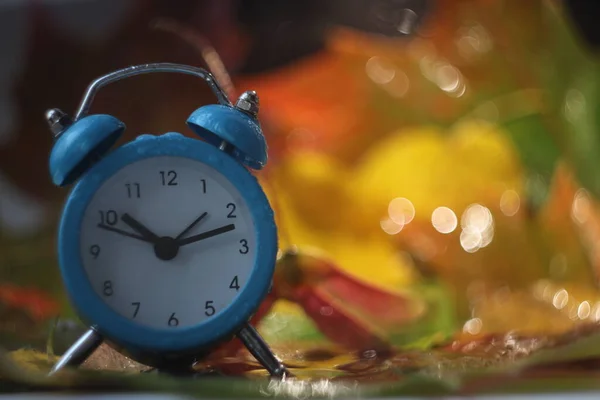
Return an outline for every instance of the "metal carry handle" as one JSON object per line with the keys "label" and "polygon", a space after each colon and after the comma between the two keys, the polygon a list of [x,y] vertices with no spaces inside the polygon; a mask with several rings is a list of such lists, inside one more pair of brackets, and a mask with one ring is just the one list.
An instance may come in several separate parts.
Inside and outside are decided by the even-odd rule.
{"label": "metal carry handle", "polygon": [[100,77],[93,81],[88,87],[74,116],[74,122],[87,115],[96,94],[102,87],[120,80],[134,76],[149,73],[163,72],[172,73],[180,73],[195,76],[204,80],[211,89],[217,98],[220,104],[232,107],[231,102],[224,91],[210,72],[202,68],[185,65],[170,63],[152,63],[127,67],[123,69],[115,71]]}

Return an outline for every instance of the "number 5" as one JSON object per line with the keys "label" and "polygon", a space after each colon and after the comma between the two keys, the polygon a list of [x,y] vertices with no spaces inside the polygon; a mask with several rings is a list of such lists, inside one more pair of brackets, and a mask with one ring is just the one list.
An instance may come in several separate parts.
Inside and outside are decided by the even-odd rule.
{"label": "number 5", "polygon": [[216,311],[213,305],[213,301],[206,301],[205,308],[205,315],[210,316],[214,315]]}

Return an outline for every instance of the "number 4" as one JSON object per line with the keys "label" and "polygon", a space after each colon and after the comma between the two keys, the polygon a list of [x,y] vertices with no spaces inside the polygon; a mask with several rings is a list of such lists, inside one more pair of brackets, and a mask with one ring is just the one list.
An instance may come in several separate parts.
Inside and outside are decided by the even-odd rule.
{"label": "number 4", "polygon": [[240,287],[238,281],[238,276],[236,275],[231,282],[229,288],[234,289],[238,292]]}

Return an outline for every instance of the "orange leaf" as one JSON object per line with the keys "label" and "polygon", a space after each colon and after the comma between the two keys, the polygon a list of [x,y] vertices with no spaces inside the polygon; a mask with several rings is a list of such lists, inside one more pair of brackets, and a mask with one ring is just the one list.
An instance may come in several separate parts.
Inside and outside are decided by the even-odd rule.
{"label": "orange leaf", "polygon": [[46,293],[36,288],[24,288],[9,284],[2,284],[0,287],[0,301],[10,307],[26,311],[34,318],[39,321],[49,319],[59,314],[59,303]]}

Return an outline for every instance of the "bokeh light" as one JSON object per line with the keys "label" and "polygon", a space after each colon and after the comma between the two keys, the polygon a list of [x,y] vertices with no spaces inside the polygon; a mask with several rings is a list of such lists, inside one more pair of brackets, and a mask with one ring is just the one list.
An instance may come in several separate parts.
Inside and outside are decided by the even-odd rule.
{"label": "bokeh light", "polygon": [[479,204],[471,204],[464,212],[461,218],[461,223],[462,231],[460,237],[460,243],[464,250],[471,253],[477,251],[481,248],[488,246],[492,241],[494,234],[494,223],[491,211],[486,207]]}
{"label": "bokeh light", "polygon": [[577,314],[580,320],[581,319],[587,319],[590,315],[591,311],[591,307],[588,301],[583,301],[579,306],[577,310]]}
{"label": "bokeh light", "polygon": [[437,231],[441,233],[446,234],[453,232],[456,229],[458,222],[456,215],[450,208],[446,207],[438,207],[433,211],[431,219],[432,220],[432,224]]}
{"label": "bokeh light", "polygon": [[396,73],[394,68],[389,61],[384,59],[380,57],[374,56],[369,59],[366,64],[366,72],[368,77],[374,82],[378,84],[383,85],[390,83],[394,78]]}
{"label": "bokeh light", "polygon": [[394,235],[398,233],[403,229],[404,225],[403,223],[401,224],[396,222],[390,218],[385,218],[380,221],[380,226],[382,230],[386,233],[390,235]]}
{"label": "bokeh light", "polygon": [[396,223],[402,225],[408,224],[412,221],[415,216],[415,208],[413,204],[409,199],[405,198],[396,198],[389,202],[388,209],[389,218]]}
{"label": "bokeh light", "polygon": [[568,303],[569,299],[569,295],[566,289],[561,289],[554,294],[552,302],[553,306],[559,310],[564,308]]}
{"label": "bokeh light", "polygon": [[520,196],[516,191],[512,190],[506,190],[502,195],[500,202],[500,209],[504,215],[508,216],[512,216],[516,215],[520,208]]}
{"label": "bokeh light", "polygon": [[493,49],[493,42],[487,30],[480,24],[473,24],[475,25],[463,27],[458,30],[458,37],[456,41],[456,46],[460,55],[465,59],[471,61],[478,59],[482,55],[489,52]]}
{"label": "bokeh light", "polygon": [[479,318],[472,318],[465,322],[463,326],[463,332],[475,335],[479,334],[482,330],[483,324],[482,320]]}
{"label": "bokeh light", "polygon": [[574,221],[580,224],[584,224],[588,219],[590,215],[591,211],[591,201],[589,193],[584,189],[579,189],[576,193],[572,205],[571,214]]}

